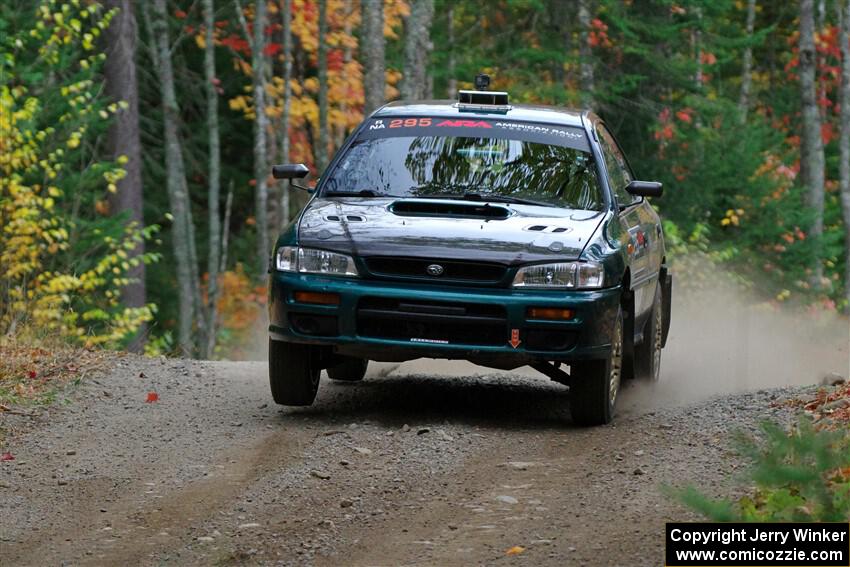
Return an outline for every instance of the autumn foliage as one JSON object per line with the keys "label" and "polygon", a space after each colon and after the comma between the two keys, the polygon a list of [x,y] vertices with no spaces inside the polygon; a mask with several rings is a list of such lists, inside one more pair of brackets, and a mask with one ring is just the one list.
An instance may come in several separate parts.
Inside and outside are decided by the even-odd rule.
{"label": "autumn foliage", "polygon": [[134,309],[121,307],[121,288],[129,282],[126,273],[136,263],[155,259],[155,255],[131,258],[128,254],[140,240],[150,237],[153,230],[101,217],[94,205],[101,196],[115,189],[115,184],[124,174],[120,164],[99,160],[92,146],[97,134],[122,105],[100,99],[96,73],[105,56],[97,50],[95,38],[105,29],[115,12],[105,12],[96,4],[49,2],[41,4],[35,20],[0,45],[0,71],[16,79],[0,85],[0,282],[0,334],[50,334],[88,345],[101,344],[116,346],[154,316],[154,305]]}

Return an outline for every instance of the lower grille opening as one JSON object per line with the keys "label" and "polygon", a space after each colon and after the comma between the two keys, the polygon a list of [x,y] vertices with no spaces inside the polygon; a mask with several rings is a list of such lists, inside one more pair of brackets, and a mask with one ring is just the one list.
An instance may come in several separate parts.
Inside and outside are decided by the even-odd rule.
{"label": "lower grille opening", "polygon": [[423,343],[479,345],[486,346],[506,344],[507,340],[507,322],[504,308],[496,305],[420,301],[413,299],[364,298],[358,306],[357,315],[358,332],[361,336]]}
{"label": "lower grille opening", "polygon": [[316,336],[336,336],[339,334],[338,329],[338,318],[334,316],[313,315],[292,313],[290,316],[290,323],[292,328],[300,334]]}

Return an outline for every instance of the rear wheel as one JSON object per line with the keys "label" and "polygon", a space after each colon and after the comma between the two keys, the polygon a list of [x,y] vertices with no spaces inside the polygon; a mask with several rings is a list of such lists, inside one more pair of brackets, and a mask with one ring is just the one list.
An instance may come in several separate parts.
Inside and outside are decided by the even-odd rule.
{"label": "rear wheel", "polygon": [[613,418],[616,401],[619,392],[622,373],[623,353],[623,319],[622,310],[618,310],[611,339],[611,350],[609,356],[603,360],[579,361],[571,364],[570,401],[571,413],[574,423],[584,426],[608,424]]}
{"label": "rear wheel", "polygon": [[344,362],[327,369],[327,374],[332,380],[353,382],[362,380],[365,376],[369,360],[352,357],[346,357]]}
{"label": "rear wheel", "polygon": [[269,339],[269,374],[272,397],[277,404],[295,406],[310,406],[315,399],[318,390],[320,370],[314,348],[309,345],[277,341]]}
{"label": "rear wheel", "polygon": [[649,320],[646,323],[643,335],[643,342],[635,347],[635,375],[638,379],[656,382],[660,376],[661,354],[663,343],[663,324],[664,318],[661,286],[657,284]]}

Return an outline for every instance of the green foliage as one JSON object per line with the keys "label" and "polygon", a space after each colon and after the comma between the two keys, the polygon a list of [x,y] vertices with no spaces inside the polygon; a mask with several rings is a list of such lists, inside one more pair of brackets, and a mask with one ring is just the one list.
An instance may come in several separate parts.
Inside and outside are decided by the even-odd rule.
{"label": "green foliage", "polygon": [[128,253],[156,231],[156,227],[143,228],[126,222],[122,216],[106,217],[98,212],[98,203],[116,190],[115,183],[123,177],[123,156],[114,164],[101,159],[101,138],[112,116],[123,106],[101,98],[98,70],[105,56],[97,48],[97,39],[115,13],[90,2],[44,0],[19,13],[6,6],[0,13],[0,20],[7,31],[0,40],[0,73],[5,78],[0,88],[0,284],[0,333],[21,334],[28,329],[88,344],[119,345],[155,314],[155,305],[132,309],[120,306],[121,288],[131,282],[126,274],[135,264],[157,260],[155,253],[133,258]]}
{"label": "green foliage", "polygon": [[850,432],[816,430],[808,418],[801,418],[798,425],[790,434],[776,424],[766,423],[762,426],[762,438],[758,439],[741,435],[738,440],[739,451],[753,463],[746,476],[756,485],[752,494],[733,501],[709,499],[692,487],[677,493],[682,502],[715,521],[752,521],[837,522],[850,520]]}

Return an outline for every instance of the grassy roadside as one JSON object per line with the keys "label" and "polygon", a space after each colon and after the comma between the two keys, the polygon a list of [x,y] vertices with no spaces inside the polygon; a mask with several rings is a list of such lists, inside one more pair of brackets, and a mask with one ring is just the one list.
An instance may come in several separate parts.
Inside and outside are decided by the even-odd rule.
{"label": "grassy roadside", "polygon": [[820,389],[812,399],[788,399],[780,403],[801,410],[797,423],[789,430],[772,423],[764,423],[758,436],[740,434],[737,440],[738,453],[751,464],[743,480],[749,485],[744,496],[735,500],[711,500],[693,487],[674,492],[680,501],[714,521],[787,522],[850,521],[850,385],[842,381]]}
{"label": "grassy roadside", "polygon": [[117,353],[99,349],[81,349],[58,343],[41,342],[37,344],[19,342],[14,339],[5,339],[0,342],[0,448],[4,445],[9,420],[2,417],[8,415],[36,416],[38,410],[59,400],[69,388],[80,384],[86,377],[108,371]]}

